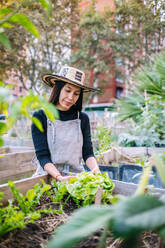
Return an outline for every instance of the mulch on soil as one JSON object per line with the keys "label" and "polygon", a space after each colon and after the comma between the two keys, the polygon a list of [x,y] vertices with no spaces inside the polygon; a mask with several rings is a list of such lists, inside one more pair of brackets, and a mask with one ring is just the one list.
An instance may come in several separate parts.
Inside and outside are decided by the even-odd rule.
{"label": "mulch on soil", "polygon": [[[69,200],[64,207],[64,214],[47,214],[42,216],[42,218],[36,221],[32,224],[28,224],[25,229],[16,229],[8,233],[2,237],[0,237],[0,248],[44,248],[50,239],[57,227],[68,220],[73,212],[76,208],[75,203],[71,200]],[[163,246],[160,239],[156,233],[146,232],[141,237],[138,248],[163,248]],[[82,241],[75,248],[97,248],[102,231],[103,230],[99,230],[99,231],[93,234],[93,235]],[[122,248],[123,244],[122,240],[118,239],[114,239],[113,234],[109,232],[106,244],[106,248]],[[58,204],[54,204],[49,201],[47,197],[42,197],[41,204],[40,208],[50,207],[51,206],[56,209],[60,209]],[[72,248],[71,246],[67,248]],[[57,248],[59,247],[54,247]]]}

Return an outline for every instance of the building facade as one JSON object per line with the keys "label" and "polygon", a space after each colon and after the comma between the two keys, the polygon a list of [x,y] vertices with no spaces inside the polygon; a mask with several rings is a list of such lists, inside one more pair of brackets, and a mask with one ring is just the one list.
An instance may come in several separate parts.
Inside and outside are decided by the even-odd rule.
{"label": "building facade", "polygon": [[[94,96],[90,101],[89,104],[92,106],[96,106],[94,105],[100,106],[98,105],[102,106],[107,105],[105,106],[112,105],[112,104],[116,98],[120,98],[124,93],[124,82],[119,73],[117,73],[113,70],[111,69],[110,73],[104,73],[100,75],[99,76],[99,81],[106,78],[106,80],[108,83],[108,84],[103,90],[102,94]],[[95,6],[96,10],[96,11],[100,12],[100,13],[104,11],[105,7],[107,7],[107,6],[112,10],[114,10],[115,6],[114,5],[114,0],[96,0]],[[80,11],[82,12],[90,6],[91,2],[92,1],[86,0],[82,0],[80,4],[79,5]],[[90,83],[91,85],[94,80],[94,69],[90,71],[91,75],[90,76]],[[116,66],[121,67],[121,65],[119,62]]]}

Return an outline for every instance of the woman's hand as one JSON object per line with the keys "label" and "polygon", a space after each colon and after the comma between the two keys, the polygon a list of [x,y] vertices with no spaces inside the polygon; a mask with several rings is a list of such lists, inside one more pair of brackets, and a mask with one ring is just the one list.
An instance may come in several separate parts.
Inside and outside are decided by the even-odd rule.
{"label": "woman's hand", "polygon": [[101,173],[99,167],[98,166],[94,168],[90,171],[94,174]]}
{"label": "woman's hand", "polygon": [[86,160],[86,164],[89,169],[90,169],[93,174],[101,173],[99,167],[95,158],[96,157],[90,157]]}
{"label": "woman's hand", "polygon": [[75,178],[77,177],[75,176],[63,176],[61,175],[57,177],[58,182],[59,181],[68,183],[70,180],[70,179]]}

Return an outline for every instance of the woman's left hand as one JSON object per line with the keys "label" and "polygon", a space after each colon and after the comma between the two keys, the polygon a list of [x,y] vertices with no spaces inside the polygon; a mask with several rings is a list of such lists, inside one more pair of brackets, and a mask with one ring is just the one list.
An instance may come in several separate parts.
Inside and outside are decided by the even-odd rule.
{"label": "woman's left hand", "polygon": [[86,164],[89,169],[90,169],[93,174],[101,173],[99,167],[95,158],[96,157],[90,157],[86,160]]}

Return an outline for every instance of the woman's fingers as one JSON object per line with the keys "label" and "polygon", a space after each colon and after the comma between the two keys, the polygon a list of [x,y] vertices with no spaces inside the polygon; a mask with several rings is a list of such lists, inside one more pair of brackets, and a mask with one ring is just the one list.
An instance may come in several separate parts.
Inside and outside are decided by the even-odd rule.
{"label": "woman's fingers", "polygon": [[70,179],[75,178],[77,177],[75,176],[59,176],[58,179],[59,181],[63,181],[67,183],[68,183]]}
{"label": "woman's fingers", "polygon": [[93,171],[90,171],[94,174],[101,173],[98,167],[97,167],[91,170]]}

